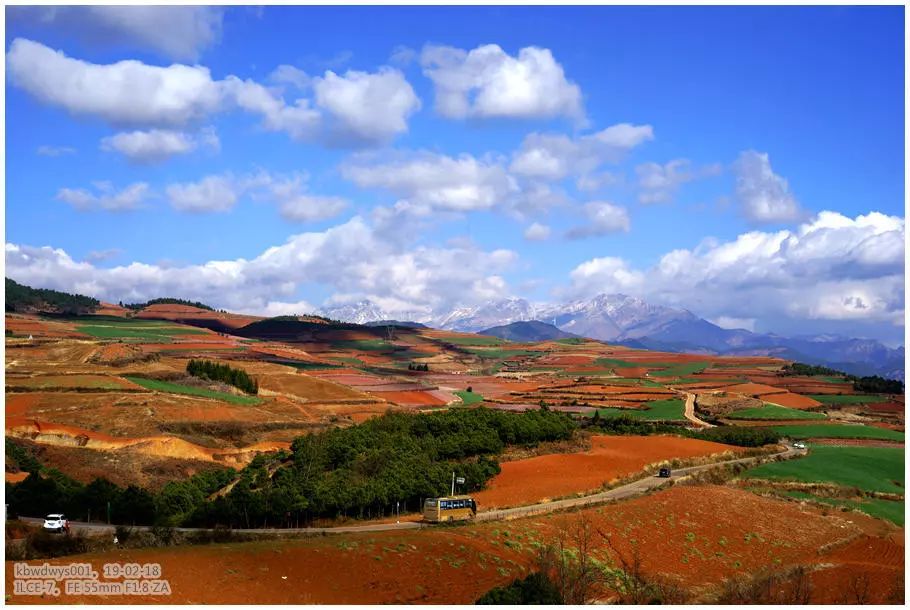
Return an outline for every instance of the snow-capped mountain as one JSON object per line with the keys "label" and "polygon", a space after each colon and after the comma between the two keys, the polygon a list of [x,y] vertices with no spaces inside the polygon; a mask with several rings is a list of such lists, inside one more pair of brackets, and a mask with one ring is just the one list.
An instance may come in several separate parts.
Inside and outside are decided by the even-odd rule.
{"label": "snow-capped mountain", "polygon": [[331,318],[363,324],[388,319],[409,320],[440,329],[472,332],[522,321],[542,321],[568,333],[595,339],[666,351],[736,355],[767,355],[829,366],[860,375],[876,374],[904,379],[904,348],[892,349],[875,340],[849,338],[831,335],[791,337],[722,328],[686,310],[651,304],[639,298],[621,294],[600,294],[590,299],[558,304],[535,304],[521,298],[508,298],[431,314],[404,315],[400,312],[390,314],[368,301],[324,309],[321,314]]}

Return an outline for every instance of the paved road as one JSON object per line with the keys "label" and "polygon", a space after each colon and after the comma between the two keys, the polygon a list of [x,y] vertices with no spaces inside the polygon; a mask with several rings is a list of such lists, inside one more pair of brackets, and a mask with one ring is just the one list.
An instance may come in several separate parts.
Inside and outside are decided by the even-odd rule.
{"label": "paved road", "polygon": [[[670,478],[650,476],[613,489],[586,496],[551,501],[527,506],[493,510],[477,513],[476,521],[504,520],[531,515],[547,513],[573,507],[584,506],[631,498],[685,476],[705,471],[718,466],[754,462],[767,456],[741,458],[697,466],[675,469]],[[232,529],[236,533],[247,533],[272,535],[291,534],[316,534],[370,532],[417,529],[430,526],[420,522],[407,521],[398,523],[382,523],[351,526],[329,527],[245,529]],[[112,525],[71,521],[71,528],[75,531],[85,533],[114,533],[115,529]],[[786,450],[776,454],[787,458],[805,454],[807,450],[799,450],[786,444]],[[180,532],[212,531],[204,528],[174,528]],[[43,519],[39,518],[20,517],[21,521],[32,523],[43,523]],[[134,530],[151,530],[146,526],[135,526]]]}

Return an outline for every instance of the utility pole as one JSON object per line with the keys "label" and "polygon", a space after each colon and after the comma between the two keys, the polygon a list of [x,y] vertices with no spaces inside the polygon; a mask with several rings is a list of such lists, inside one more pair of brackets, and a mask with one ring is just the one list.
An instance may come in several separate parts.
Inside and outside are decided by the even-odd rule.
{"label": "utility pole", "polygon": [[455,473],[453,470],[452,475],[451,492],[451,496],[455,496]]}

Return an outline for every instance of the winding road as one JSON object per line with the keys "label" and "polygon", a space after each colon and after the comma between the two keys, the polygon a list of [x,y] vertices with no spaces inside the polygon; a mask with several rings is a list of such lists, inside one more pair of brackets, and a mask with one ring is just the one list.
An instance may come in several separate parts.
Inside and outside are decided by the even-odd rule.
{"label": "winding road", "polygon": [[[592,505],[631,498],[665,485],[670,481],[725,465],[752,463],[773,456],[788,458],[805,455],[807,450],[796,449],[792,445],[784,443],[786,449],[776,454],[734,459],[714,463],[675,469],[669,478],[651,476],[605,491],[586,496],[569,498],[544,502],[532,505],[479,512],[476,517],[476,521],[492,521],[512,519],[532,515],[542,514],[575,507]],[[432,526],[421,522],[406,521],[398,523],[380,523],[350,526],[326,527],[232,529],[236,533],[253,533],[263,535],[332,534],[417,529]],[[115,525],[70,521],[71,529],[83,533],[115,533]],[[214,531],[206,528],[174,528],[179,532],[193,532]],[[43,518],[20,517],[21,522],[43,524]],[[134,530],[151,530],[150,526],[134,526]]]}
{"label": "winding road", "polygon": [[715,426],[698,418],[695,414],[695,394],[687,392],[686,397],[684,415],[686,419],[701,427],[711,428]]}

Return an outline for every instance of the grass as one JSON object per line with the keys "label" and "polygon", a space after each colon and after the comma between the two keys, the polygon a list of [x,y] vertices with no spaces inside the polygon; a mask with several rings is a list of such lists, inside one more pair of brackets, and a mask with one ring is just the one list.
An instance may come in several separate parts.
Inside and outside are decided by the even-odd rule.
{"label": "grass", "polygon": [[102,324],[79,324],[76,328],[78,332],[97,338],[108,339],[126,339],[133,338],[157,341],[181,335],[200,335],[209,334],[205,331],[171,324],[149,323],[144,320],[140,322],[106,322]]}
{"label": "grass", "polygon": [[903,432],[858,424],[808,424],[806,425],[774,426],[774,430],[785,436],[796,439],[829,438],[870,439],[903,441],[905,436]]}
{"label": "grass", "polygon": [[641,363],[632,362],[609,358],[598,358],[594,360],[594,365],[612,368],[635,368],[643,366]]}
{"label": "grass", "polygon": [[341,368],[341,365],[336,364],[311,362],[280,360],[276,359],[274,360],[267,360],[268,362],[292,367],[299,370],[324,370],[328,369]]}
{"label": "grass", "polygon": [[684,413],[685,406],[683,401],[678,399],[666,399],[647,402],[647,409],[638,409],[604,408],[597,411],[600,417],[617,417],[625,415],[638,419],[651,420],[685,420]]}
{"label": "grass", "polygon": [[344,340],[331,342],[331,347],[338,349],[346,349],[360,351],[388,351],[394,349],[394,346],[382,339],[364,339],[362,340]]}
{"label": "grass", "polygon": [[483,396],[477,393],[464,391],[456,391],[455,394],[461,398],[465,406],[469,406],[484,401]]}
{"label": "grass", "polygon": [[861,404],[868,403],[885,402],[887,399],[880,396],[868,395],[825,395],[815,394],[809,396],[815,400],[824,404],[838,405],[851,404]]}
{"label": "grass", "polygon": [[455,337],[447,337],[441,341],[460,346],[496,346],[508,343],[508,341],[497,337],[481,335],[475,335],[477,336]]}
{"label": "grass", "polygon": [[555,340],[555,342],[565,344],[574,345],[578,345],[584,343],[587,339],[580,337],[571,337],[565,338]]}
{"label": "grass", "polygon": [[764,464],[750,470],[744,474],[745,478],[803,482],[810,483],[830,483],[845,487],[854,487],[864,491],[904,494],[904,449],[898,448],[812,446],[810,452],[806,457]]}
{"label": "grass", "polygon": [[764,406],[739,410],[733,412],[726,417],[733,419],[766,420],[781,420],[794,419],[798,420],[813,419],[826,419],[825,415],[821,413],[817,413],[788,408],[771,404],[765,404]]}
{"label": "grass", "polygon": [[673,365],[663,370],[650,372],[650,375],[654,377],[684,377],[702,372],[711,364],[707,362],[690,362],[688,363],[682,363]]}
{"label": "grass", "polygon": [[877,518],[890,521],[903,528],[905,522],[904,501],[889,500],[874,498],[868,498],[861,501],[822,497],[799,491],[787,491],[786,495],[799,499],[822,503],[834,506],[841,506],[860,511]]}
{"label": "grass", "polygon": [[541,352],[530,351],[519,349],[495,349],[481,348],[479,349],[469,349],[470,352],[483,358],[500,359],[508,359],[521,356],[536,356],[541,354]]}
{"label": "grass", "polygon": [[812,377],[814,379],[831,383],[835,383],[844,384],[850,383],[845,378],[841,377],[821,375],[817,375]]}
{"label": "grass", "polygon": [[188,395],[215,399],[236,404],[253,405],[260,403],[261,399],[251,396],[241,396],[228,393],[215,391],[199,387],[187,386],[175,383],[164,381],[131,376],[125,376],[125,378],[149,390],[171,393]]}

